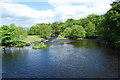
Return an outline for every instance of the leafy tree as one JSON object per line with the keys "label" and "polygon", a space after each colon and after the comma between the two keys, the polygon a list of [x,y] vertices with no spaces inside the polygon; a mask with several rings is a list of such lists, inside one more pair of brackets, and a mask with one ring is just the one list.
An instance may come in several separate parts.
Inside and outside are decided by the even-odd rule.
{"label": "leafy tree", "polygon": [[67,38],[74,39],[83,39],[84,38],[86,33],[83,27],[78,25],[74,25],[70,28],[66,28],[62,34],[61,35]]}
{"label": "leafy tree", "polygon": [[28,34],[31,35],[38,35],[39,31],[38,28],[40,27],[36,26],[32,26],[28,31]]}
{"label": "leafy tree", "polygon": [[10,46],[10,44],[8,44],[18,39],[16,35],[15,28],[7,26],[8,25],[3,25],[0,30],[1,33],[2,31],[2,42],[1,40],[2,44],[2,45],[6,46]]}
{"label": "leafy tree", "polygon": [[85,30],[82,26],[74,25],[70,28],[72,28],[71,37],[71,38],[75,39],[80,38],[84,38],[86,33]]}
{"label": "leafy tree", "polygon": [[88,26],[85,27],[86,35],[86,37],[92,37],[96,36],[96,33],[95,26],[91,21],[90,23],[89,21]]}
{"label": "leafy tree", "polygon": [[55,22],[50,25],[52,30],[52,36],[56,36],[60,34],[58,30],[59,30],[58,27],[59,26],[58,23],[59,22]]}
{"label": "leafy tree", "polygon": [[22,40],[27,37],[28,34],[26,33],[28,32],[21,27],[19,26],[14,29],[16,29],[16,33],[18,34],[16,34],[20,40]]}
{"label": "leafy tree", "polygon": [[71,37],[72,29],[70,28],[66,28],[62,34],[60,35],[63,36],[66,38],[70,38]]}
{"label": "leafy tree", "polygon": [[120,4],[117,4],[111,8],[105,15],[105,17],[101,24],[102,26],[101,33],[102,31],[102,36],[104,39],[113,43],[114,41],[114,43],[118,43],[120,40],[120,33],[119,35],[120,31]]}
{"label": "leafy tree", "polygon": [[50,38],[51,34],[51,27],[46,25],[37,24],[36,26],[40,27],[38,28],[39,32],[40,33],[38,33],[41,38],[45,38],[46,39]]}

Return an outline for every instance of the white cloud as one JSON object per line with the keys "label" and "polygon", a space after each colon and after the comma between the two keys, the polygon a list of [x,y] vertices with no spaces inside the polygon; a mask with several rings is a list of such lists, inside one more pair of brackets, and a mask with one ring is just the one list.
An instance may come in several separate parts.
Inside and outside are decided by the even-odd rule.
{"label": "white cloud", "polygon": [[54,6],[54,11],[55,11],[57,15],[62,16],[59,18],[64,20],[68,18],[72,18],[77,19],[82,18],[90,14],[94,14],[92,13],[97,14],[102,14],[106,13],[107,10],[111,8],[110,7],[111,0],[49,0],[49,3]]}
{"label": "white cloud", "polygon": [[77,4],[81,3],[85,3],[91,0],[49,0],[47,1],[55,7],[61,6],[64,5],[69,5],[77,3]]}
{"label": "white cloud", "polygon": [[24,24],[27,23],[25,24],[34,23],[35,24],[41,22],[41,23],[44,22],[53,22],[52,17],[53,19],[56,15],[54,11],[50,10],[42,11],[36,10],[26,5],[14,3],[2,3],[0,6],[2,9],[2,15],[3,21],[7,21],[5,20],[12,22],[13,23],[17,22],[15,23],[19,23],[20,21],[21,25],[23,22]]}
{"label": "white cloud", "polygon": [[[36,10],[28,6],[29,5],[14,3],[2,3],[0,4],[0,8],[2,8],[2,17],[4,22],[11,23],[16,23],[20,25],[25,25],[27,27],[29,26],[30,28],[31,25],[35,25],[37,23],[41,23],[45,22],[45,23],[49,22],[60,21],[64,21],[69,18],[72,18],[77,19],[82,18],[88,15],[89,14],[93,14],[91,13],[98,14],[102,14],[106,13],[106,11],[110,8],[110,4],[112,0],[48,0],[48,4],[49,2],[53,7],[52,11],[51,9],[45,10],[39,11],[41,10]],[[6,1],[13,1],[13,0],[4,0]],[[37,0],[33,1],[36,2],[37,2]],[[16,1],[18,0],[14,0],[15,1]],[[17,1],[19,2],[20,0]],[[3,1],[5,1],[3,0],[1,0]],[[44,0],[40,0],[42,1]]]}

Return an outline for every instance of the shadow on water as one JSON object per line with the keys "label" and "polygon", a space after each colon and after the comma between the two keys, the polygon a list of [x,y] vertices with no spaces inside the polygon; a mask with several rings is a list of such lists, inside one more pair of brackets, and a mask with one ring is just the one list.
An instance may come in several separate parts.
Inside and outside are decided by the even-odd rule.
{"label": "shadow on water", "polygon": [[7,50],[5,54],[2,54],[3,58],[3,78],[117,78],[118,76],[118,57],[120,56],[119,52],[116,51],[111,49],[108,47],[107,46],[104,41],[98,40],[86,40],[78,41],[66,39],[57,40],[53,39],[45,43],[48,47],[43,49],[37,49],[35,50],[30,47],[32,46],[20,48],[12,48]]}

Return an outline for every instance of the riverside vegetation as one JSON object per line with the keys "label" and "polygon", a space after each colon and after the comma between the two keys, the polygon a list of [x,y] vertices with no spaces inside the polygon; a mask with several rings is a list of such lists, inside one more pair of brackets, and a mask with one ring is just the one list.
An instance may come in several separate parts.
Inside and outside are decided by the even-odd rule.
{"label": "riverside vegetation", "polygon": [[[111,9],[107,11],[104,15],[97,15],[93,14],[89,15],[86,17],[78,20],[72,19],[66,19],[68,20],[64,22],[60,22],[48,23],[47,24],[43,23],[37,24],[33,26],[27,31],[23,28],[14,24],[10,24],[8,27],[8,25],[4,25],[0,27],[0,34],[2,47],[1,45],[0,48],[13,47],[18,47],[29,46],[31,42],[38,41],[40,42],[46,40],[44,39],[48,39],[52,36],[59,36],[58,39],[68,38],[69,39],[81,40],[85,38],[98,38],[106,40],[109,43],[119,48],[120,46],[120,3],[116,4],[112,5]],[[46,47],[44,43],[37,43],[31,48],[44,48]],[[31,37],[29,36],[33,37],[33,36],[37,38],[36,40],[33,38],[29,39],[27,39]]]}

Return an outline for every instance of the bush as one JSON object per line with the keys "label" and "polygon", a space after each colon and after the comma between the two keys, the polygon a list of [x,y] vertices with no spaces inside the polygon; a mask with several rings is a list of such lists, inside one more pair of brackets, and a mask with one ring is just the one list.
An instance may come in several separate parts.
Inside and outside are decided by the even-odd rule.
{"label": "bush", "polygon": [[45,47],[47,46],[43,43],[39,43],[41,44],[36,44],[33,46],[31,47],[34,49],[46,48]]}

